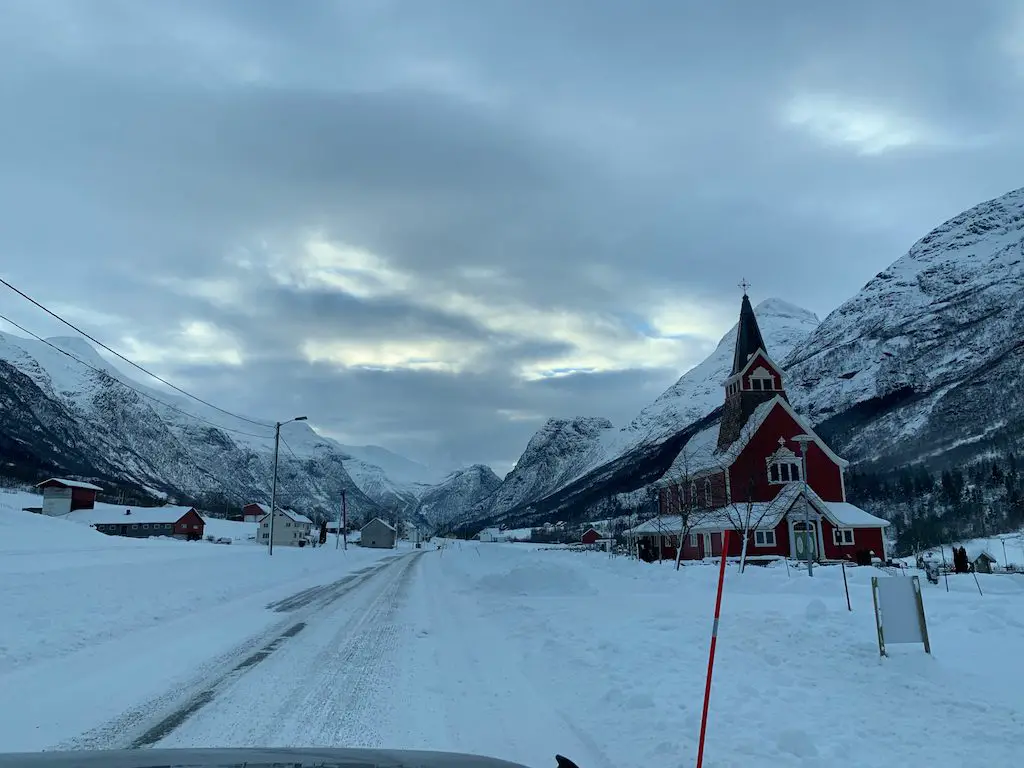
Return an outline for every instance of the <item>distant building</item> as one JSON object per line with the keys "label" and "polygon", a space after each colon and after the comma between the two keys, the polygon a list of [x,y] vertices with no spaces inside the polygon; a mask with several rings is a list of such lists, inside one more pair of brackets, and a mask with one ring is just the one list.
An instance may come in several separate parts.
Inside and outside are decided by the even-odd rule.
{"label": "distant building", "polygon": [[110,535],[140,538],[158,536],[164,536],[188,540],[198,540],[204,537],[205,521],[193,507],[181,506],[166,506],[154,508],[126,508],[122,513],[115,510],[98,510],[92,513],[78,512],[72,514],[70,518],[82,521],[88,520],[97,531]]}
{"label": "distant building", "polygon": [[591,527],[584,532],[581,536],[581,543],[588,545],[594,545],[602,538],[601,534],[596,529]]}
{"label": "distant building", "polygon": [[98,486],[86,482],[55,478],[51,478],[35,485],[43,492],[43,514],[54,516],[62,516],[76,510],[94,508],[97,493],[103,489]]}
{"label": "distant building", "polygon": [[496,527],[490,527],[482,530],[476,537],[482,542],[504,542],[508,540],[508,535]]}
{"label": "distant building", "polygon": [[359,544],[364,547],[379,548],[392,548],[396,547],[397,530],[379,517],[369,521],[361,528]]}
{"label": "distant building", "polygon": [[242,516],[243,522],[250,523],[257,523],[270,512],[269,506],[258,503],[251,503],[246,505],[242,509]]}
{"label": "distant building", "polygon": [[[273,520],[273,542],[275,546],[304,546],[311,541],[311,534],[313,525],[312,520],[291,510],[283,509],[278,509]],[[270,545],[270,528],[271,518],[269,512],[258,520],[258,543]]]}
{"label": "distant building", "polygon": [[967,549],[969,559],[976,573],[991,574],[994,566],[998,566],[998,561],[990,552],[971,547]]}

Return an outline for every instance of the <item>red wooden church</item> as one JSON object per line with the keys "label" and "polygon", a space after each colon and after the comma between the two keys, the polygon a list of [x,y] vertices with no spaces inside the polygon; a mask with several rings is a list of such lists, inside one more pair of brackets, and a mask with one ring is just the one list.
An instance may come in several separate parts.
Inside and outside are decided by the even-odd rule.
{"label": "red wooden church", "polygon": [[720,422],[693,436],[658,483],[660,516],[632,530],[644,559],[674,558],[682,523],[681,511],[685,509],[692,524],[683,542],[683,560],[721,555],[724,530],[731,530],[728,556],[740,556],[744,529],[748,532],[747,556],[770,555],[806,558],[808,545],[815,559],[837,560],[869,555],[886,559],[884,528],[890,523],[846,502],[844,470],[848,462],[836,455],[790,405],[781,368],[769,357],[748,296],[744,292],[731,373],[724,382],[725,402]]}

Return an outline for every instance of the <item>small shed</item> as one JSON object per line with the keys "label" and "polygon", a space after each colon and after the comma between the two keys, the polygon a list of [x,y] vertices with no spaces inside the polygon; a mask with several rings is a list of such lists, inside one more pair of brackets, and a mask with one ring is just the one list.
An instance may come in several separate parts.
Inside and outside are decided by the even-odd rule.
{"label": "small shed", "polygon": [[599,531],[592,527],[585,530],[581,536],[581,543],[587,545],[595,545],[602,537]]}
{"label": "small shed", "polygon": [[260,503],[251,503],[244,506],[242,509],[243,522],[250,523],[257,523],[265,516],[269,514],[270,510],[268,506]]}
{"label": "small shed", "polygon": [[35,485],[43,492],[43,514],[54,516],[64,516],[73,511],[94,508],[97,494],[103,488],[87,482],[57,478],[51,478]]}
{"label": "small shed", "polygon": [[396,547],[397,532],[395,528],[377,516],[365,524],[360,531],[360,546],[374,548],[392,548]]}
{"label": "small shed", "polygon": [[997,560],[992,554],[986,551],[980,551],[971,561],[976,573],[991,574],[994,565],[997,565]]}

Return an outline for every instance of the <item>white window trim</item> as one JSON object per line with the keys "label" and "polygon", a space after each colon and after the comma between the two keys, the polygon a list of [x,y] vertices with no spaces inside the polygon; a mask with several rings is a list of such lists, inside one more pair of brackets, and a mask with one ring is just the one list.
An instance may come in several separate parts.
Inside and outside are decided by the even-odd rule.
{"label": "white window trim", "polygon": [[691,533],[689,536],[689,546],[692,548],[697,548],[699,545],[699,534]]}
{"label": "white window trim", "polygon": [[704,484],[704,496],[705,506],[709,508],[712,507],[713,500],[712,495],[712,488],[711,484],[710,479],[705,479]]}
{"label": "white window trim", "polygon": [[[754,530],[754,542],[756,547],[773,547],[777,546],[777,538],[774,530]],[[761,534],[762,541],[758,543],[758,535]],[[768,540],[769,536],[771,539],[770,543]]]}
{"label": "white window trim", "polygon": [[[836,546],[855,546],[855,534],[854,529],[850,528],[837,527],[833,529],[833,541]],[[849,533],[849,541],[844,541],[845,534]]]}

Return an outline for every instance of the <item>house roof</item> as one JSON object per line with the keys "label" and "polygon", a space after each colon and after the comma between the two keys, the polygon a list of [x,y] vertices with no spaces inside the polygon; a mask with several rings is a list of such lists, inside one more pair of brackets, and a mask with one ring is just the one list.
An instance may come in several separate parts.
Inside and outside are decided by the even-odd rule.
{"label": "house roof", "polygon": [[55,484],[70,488],[76,488],[99,491],[103,490],[101,487],[87,482],[63,479],[59,478],[51,478],[36,484],[35,488]]}
{"label": "house roof", "polygon": [[[176,523],[190,511],[194,511],[194,507],[184,506],[142,507],[126,507],[111,505],[99,505],[94,509],[72,511],[63,518],[76,522],[92,524],[129,524]],[[126,510],[130,510],[130,514],[126,514]]]}
{"label": "house roof", "polygon": [[362,526],[361,531],[373,523],[376,522],[381,524],[392,531],[396,531],[395,527],[392,526],[388,523],[379,517],[375,517]]}
{"label": "house roof", "polygon": [[759,350],[765,351],[766,347],[757,322],[749,297],[744,293],[742,300],[740,316],[734,350],[734,359],[730,376],[737,374],[744,368],[751,356]]}
{"label": "house roof", "polygon": [[247,509],[251,507],[256,507],[260,510],[265,514],[269,514],[270,510],[269,506],[261,503],[254,502],[246,505],[242,509]]}
{"label": "house roof", "polygon": [[[312,524],[312,520],[305,516],[293,511],[294,510],[278,508],[277,513],[290,519],[294,522],[301,523]],[[260,522],[270,514],[268,509],[266,513],[260,520]]]}

